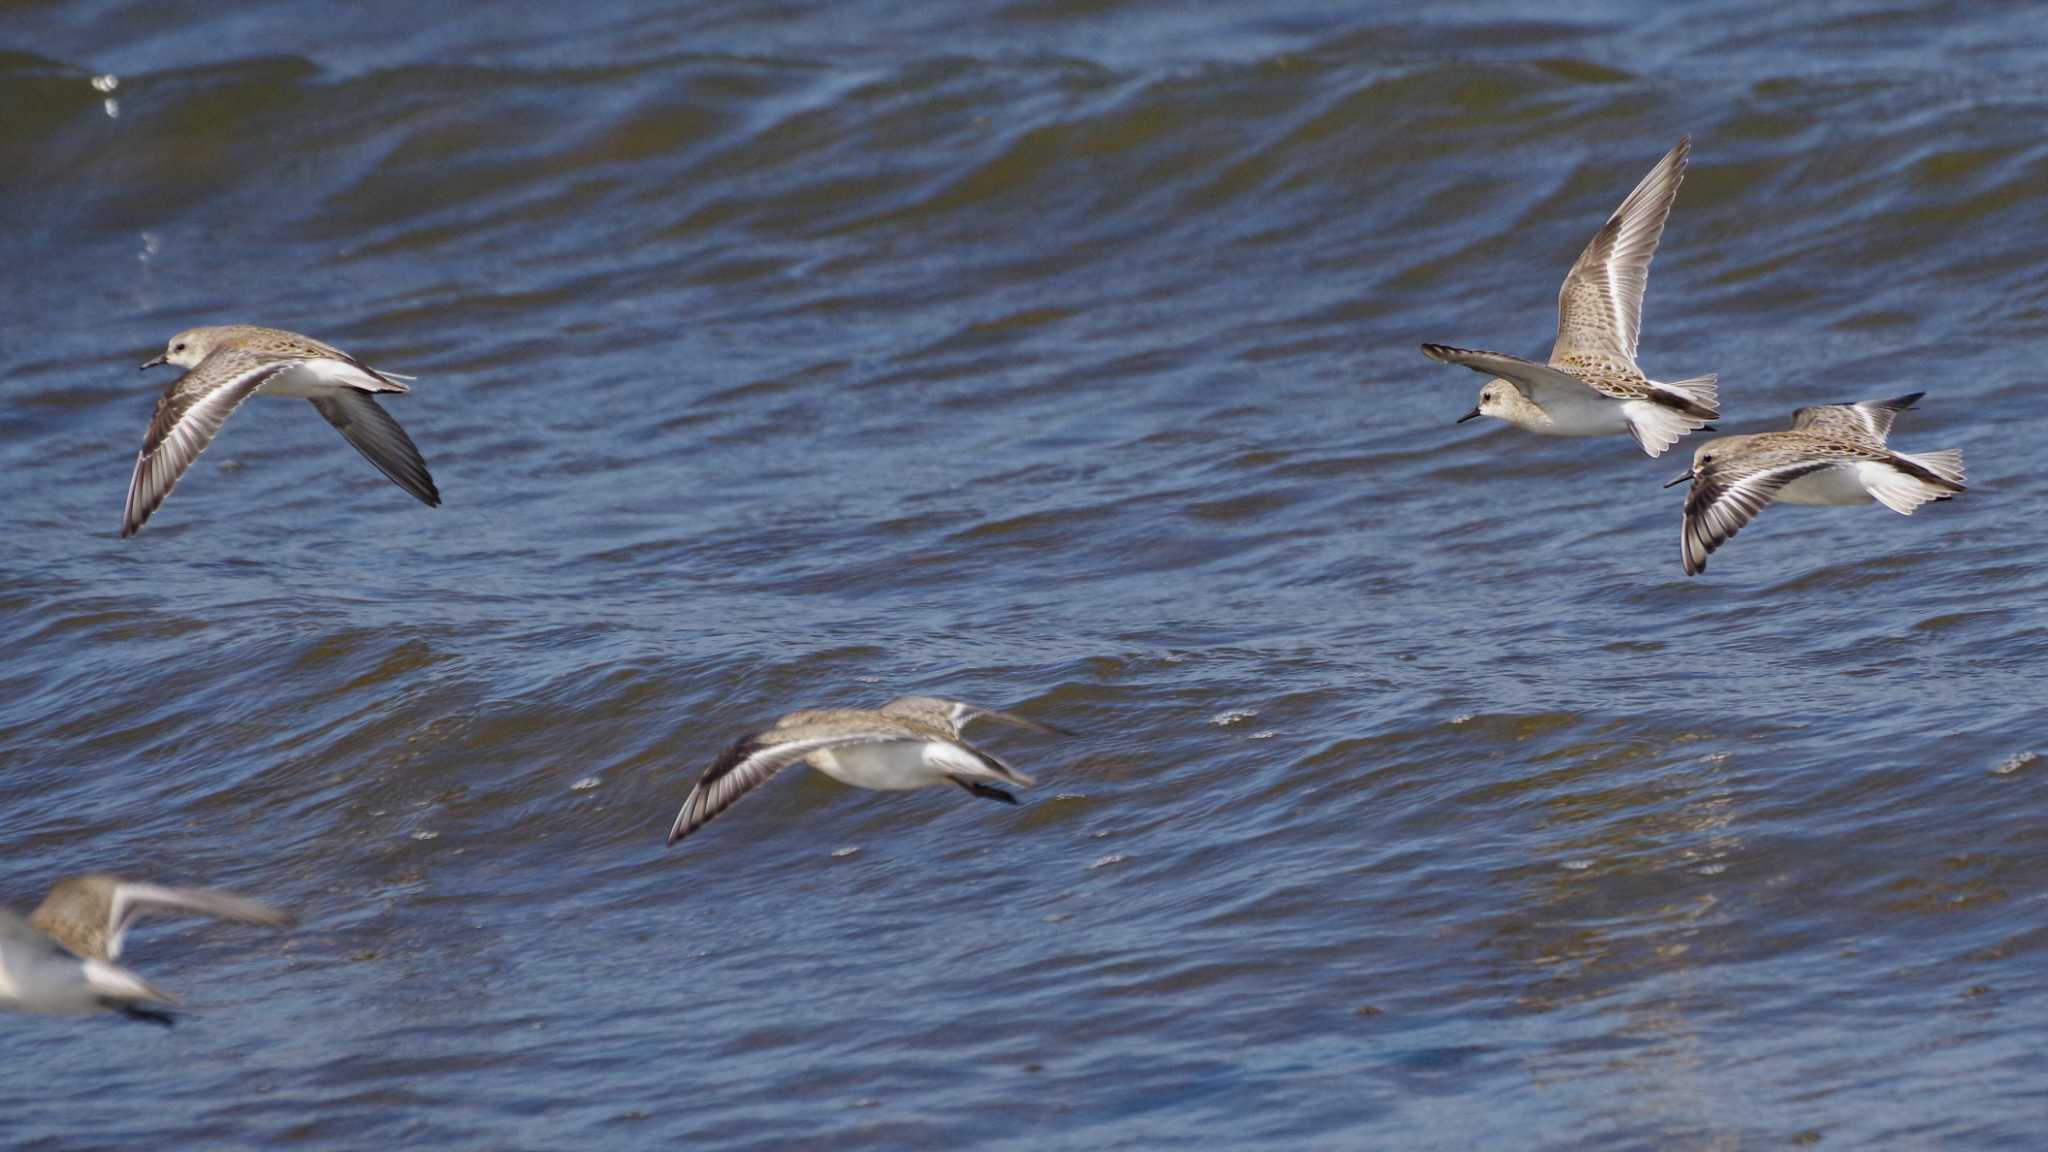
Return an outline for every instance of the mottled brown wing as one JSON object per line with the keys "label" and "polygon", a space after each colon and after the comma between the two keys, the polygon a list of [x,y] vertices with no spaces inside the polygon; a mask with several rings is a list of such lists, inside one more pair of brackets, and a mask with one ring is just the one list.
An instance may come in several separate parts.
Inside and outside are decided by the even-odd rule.
{"label": "mottled brown wing", "polygon": [[1571,355],[1597,359],[1618,357],[1630,367],[1635,367],[1642,301],[1649,269],[1684,174],[1689,152],[1689,138],[1684,138],[1646,175],[1585,248],[1560,289],[1558,333],[1550,358],[1554,364]]}
{"label": "mottled brown wing", "polygon": [[124,539],[138,531],[169,494],[189,466],[203,452],[235,409],[269,377],[297,363],[253,356],[232,350],[213,354],[167,388],[160,398],[132,475],[120,534]]}
{"label": "mottled brown wing", "polygon": [[1682,569],[1688,577],[1705,569],[1708,555],[1733,536],[1768,505],[1785,485],[1804,475],[1832,465],[1832,460],[1804,460],[1743,472],[1710,467],[1697,474],[1684,506],[1682,529]]}
{"label": "mottled brown wing", "polygon": [[1909,409],[1926,394],[1919,392],[1884,400],[1808,406],[1795,410],[1792,428],[1824,434],[1869,438],[1880,444],[1886,442],[1899,414]]}

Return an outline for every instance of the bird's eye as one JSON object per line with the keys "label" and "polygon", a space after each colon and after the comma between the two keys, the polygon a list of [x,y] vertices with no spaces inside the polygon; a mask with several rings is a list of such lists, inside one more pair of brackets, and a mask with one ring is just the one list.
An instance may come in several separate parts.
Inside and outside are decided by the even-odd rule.
{"label": "bird's eye", "polygon": [[185,350],[186,346],[183,342],[177,344],[173,346],[173,351],[177,352],[181,352]]}

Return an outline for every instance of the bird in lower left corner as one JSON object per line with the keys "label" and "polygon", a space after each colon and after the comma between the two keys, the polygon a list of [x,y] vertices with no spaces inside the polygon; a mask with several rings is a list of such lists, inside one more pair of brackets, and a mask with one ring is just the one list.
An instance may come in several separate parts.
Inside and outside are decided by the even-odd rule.
{"label": "bird in lower left corner", "polygon": [[801,761],[841,782],[869,789],[898,791],[952,783],[979,797],[1010,804],[1018,803],[1005,786],[1031,786],[1033,779],[961,738],[961,730],[976,720],[989,720],[1044,734],[1068,736],[1073,733],[1014,714],[955,701],[917,696],[894,699],[878,709],[803,710],[784,715],[773,726],[737,740],[716,759],[689,793],[667,836],[669,846],[695,831],[785,767]]}
{"label": "bird in lower left corner", "polygon": [[163,353],[141,365],[142,370],[167,364],[188,369],[162,393],[132,474],[120,536],[125,538],[139,531],[241,403],[254,394],[305,398],[367,459],[396,484],[430,507],[439,506],[440,495],[417,447],[401,427],[374,399],[377,394],[407,394],[410,377],[375,369],[329,345],[297,333],[247,325],[196,327],[172,336]]}
{"label": "bird in lower left corner", "polygon": [[296,923],[291,914],[241,896],[213,889],[168,887],[106,874],[90,874],[60,879],[28,919],[0,908],[0,1008],[45,1015],[84,1015],[110,1011],[134,1020],[168,1026],[174,1021],[167,1009],[177,1001],[119,963],[126,935],[136,918],[146,910],[190,914],[283,928]]}

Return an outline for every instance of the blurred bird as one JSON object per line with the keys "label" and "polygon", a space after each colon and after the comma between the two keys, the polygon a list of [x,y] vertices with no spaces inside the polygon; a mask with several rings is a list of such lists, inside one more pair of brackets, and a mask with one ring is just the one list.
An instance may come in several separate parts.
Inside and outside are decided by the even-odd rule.
{"label": "blurred bird", "polygon": [[0,1008],[50,1015],[75,1015],[111,1011],[133,1019],[169,1026],[173,1018],[162,1008],[176,1001],[118,963],[128,929],[142,912],[154,910],[186,913],[283,928],[295,922],[289,914],[251,900],[218,890],[162,887],[100,873],[60,879],[28,920],[0,908]]}

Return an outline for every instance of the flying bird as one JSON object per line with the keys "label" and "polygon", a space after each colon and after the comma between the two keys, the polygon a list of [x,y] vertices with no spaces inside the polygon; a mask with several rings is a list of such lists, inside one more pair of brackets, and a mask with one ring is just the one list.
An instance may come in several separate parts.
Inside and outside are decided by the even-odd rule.
{"label": "flying bird", "polygon": [[173,336],[163,353],[140,366],[145,370],[168,363],[188,370],[162,393],[131,478],[120,536],[129,537],[143,526],[241,403],[252,395],[303,397],[386,477],[432,508],[441,498],[418,449],[397,422],[375,400],[376,393],[407,394],[411,377],[376,370],[331,346],[299,334],[269,328],[235,325],[193,328]]}
{"label": "flying bird", "polygon": [[77,1015],[112,1011],[133,1019],[168,1026],[173,1020],[165,1008],[176,1001],[119,962],[127,933],[138,916],[147,911],[206,916],[282,928],[296,922],[288,913],[240,896],[212,889],[167,887],[103,874],[92,874],[60,879],[28,920],[0,908],[0,1007],[38,1014]]}
{"label": "flying bird", "polygon": [[877,790],[905,790],[952,783],[979,797],[1010,804],[1018,803],[1006,786],[1029,786],[1034,780],[960,737],[961,730],[975,720],[990,720],[1044,734],[1071,735],[1061,729],[1006,712],[931,697],[905,697],[888,702],[877,710],[848,709],[795,711],[780,718],[772,727],[746,736],[729,746],[705,772],[686,798],[668,836],[669,846],[693,832],[785,767],[800,761],[844,783]]}
{"label": "flying bird", "polygon": [[1690,146],[1686,137],[1667,153],[1621,204],[1580,255],[1560,288],[1556,339],[1547,365],[1502,353],[1431,344],[1422,345],[1423,354],[1441,362],[1462,365],[1489,377],[1475,408],[1458,419],[1459,423],[1481,416],[1493,417],[1538,434],[1558,436],[1600,436],[1628,432],[1651,458],[1719,416],[1715,375],[1664,383],[1648,380],[1636,361],[1642,299],[1649,269],[1685,170]]}
{"label": "flying bird", "polygon": [[1691,468],[1666,484],[1667,488],[1691,480],[1682,520],[1682,569],[1688,577],[1704,571],[1708,557],[1771,502],[1834,506],[1880,503],[1907,516],[1922,504],[1966,492],[1962,453],[1954,449],[1910,455],[1891,450],[1886,443],[1898,414],[1911,408],[1925,393],[1915,393],[1891,399],[1806,407],[1796,410],[1791,430],[1716,438],[1699,445]]}

